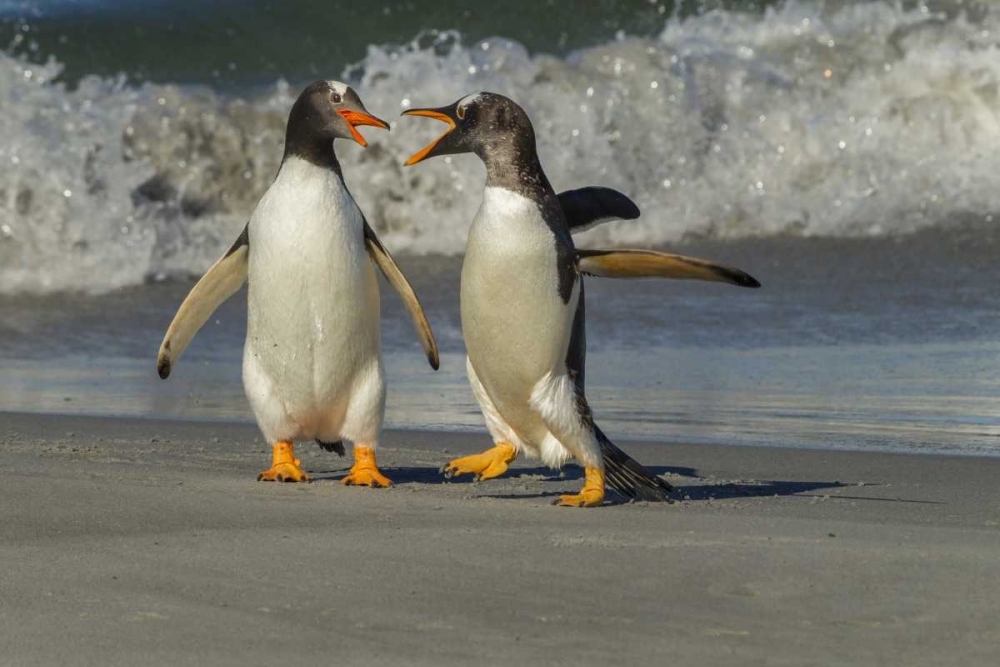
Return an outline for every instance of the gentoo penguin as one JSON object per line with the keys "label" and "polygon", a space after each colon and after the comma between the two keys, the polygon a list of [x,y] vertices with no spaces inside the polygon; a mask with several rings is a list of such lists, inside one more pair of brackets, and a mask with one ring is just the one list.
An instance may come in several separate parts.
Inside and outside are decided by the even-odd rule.
{"label": "gentoo penguin", "polygon": [[526,113],[510,99],[493,93],[478,93],[439,109],[410,109],[403,114],[434,118],[450,125],[446,133],[407,160],[408,166],[434,156],[473,152],[484,162],[487,174],[483,200],[470,229],[461,277],[461,314],[469,380],[496,446],[483,453],[451,461],[442,470],[448,476],[473,473],[480,479],[496,478],[520,452],[539,457],[550,467],[560,467],[573,457],[585,467],[585,483],[579,494],[561,496],[556,505],[592,507],[603,504],[606,483],[629,498],[665,502],[672,487],[634,461],[612,443],[595,423],[584,392],[585,336],[583,274],[619,278],[665,277],[722,281],[746,287],[759,287],[759,283],[746,273],[693,258],[639,250],[577,251],[570,233],[613,218],[636,218],[640,211],[626,196],[606,188],[588,188],[555,194],[539,162],[533,129]]}
{"label": "gentoo penguin", "polygon": [[192,289],[172,321],[159,350],[157,365],[160,377],[166,379],[181,353],[212,312],[249,278],[248,323],[242,374],[246,393],[262,433],[273,446],[272,466],[259,474],[258,480],[295,482],[311,480],[294,454],[293,441],[313,438],[324,448],[344,455],[343,440],[354,442],[355,463],[343,484],[386,487],[392,484],[378,469],[375,455],[384,414],[385,384],[380,349],[380,298],[373,260],[408,307],[431,367],[438,369],[438,353],[433,334],[413,290],[367,222],[345,185],[332,142],[341,137],[368,145],[356,127],[367,125],[388,129],[388,124],[368,113],[355,91],[337,81],[318,81],[308,86],[294,103],[287,122],[284,155],[276,178],[263,196],[238,240]]}

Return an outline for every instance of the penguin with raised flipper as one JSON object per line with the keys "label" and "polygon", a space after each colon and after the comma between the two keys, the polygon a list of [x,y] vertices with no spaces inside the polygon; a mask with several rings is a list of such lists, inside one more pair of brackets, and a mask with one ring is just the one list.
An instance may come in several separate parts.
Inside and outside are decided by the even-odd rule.
{"label": "penguin with raised flipper", "polygon": [[571,234],[609,219],[638,217],[639,210],[626,196],[606,188],[588,188],[555,194],[537,157],[534,131],[526,113],[512,100],[497,94],[479,92],[440,109],[410,109],[403,114],[430,117],[449,124],[447,132],[407,160],[408,166],[434,156],[473,152],[485,163],[487,175],[483,201],[471,225],[461,277],[461,313],[470,382],[496,446],[486,452],[452,461],[442,469],[447,476],[473,474],[483,480],[501,475],[520,452],[539,457],[549,466],[560,467],[573,457],[585,467],[585,482],[580,494],[563,495],[556,504],[589,507],[603,504],[606,484],[633,500],[667,501],[672,487],[624,453],[595,424],[584,392],[585,325],[582,275],[625,278],[658,277],[720,281],[746,287],[759,287],[759,282],[744,272],[692,258],[649,251],[620,250],[602,251],[576,250]]}
{"label": "penguin with raised flipper", "polygon": [[354,442],[355,462],[344,484],[389,487],[392,482],[379,471],[375,456],[384,415],[385,383],[380,348],[380,297],[373,261],[401,296],[412,317],[431,367],[437,369],[439,361],[435,340],[415,293],[375,234],[346,187],[334,147],[334,139],[344,138],[368,145],[356,127],[369,125],[388,130],[388,124],[367,112],[354,90],[337,81],[317,81],[306,88],[295,102],[288,118],[283,159],[275,180],[263,196],[238,240],[192,289],[170,325],[159,350],[157,366],[161,378],[168,377],[180,354],[215,309],[249,279],[247,332],[242,375],[246,393],[262,433],[273,446],[272,466],[258,475],[259,480],[293,482],[311,480],[295,456],[293,441],[315,439],[323,448],[344,455],[343,440]]}

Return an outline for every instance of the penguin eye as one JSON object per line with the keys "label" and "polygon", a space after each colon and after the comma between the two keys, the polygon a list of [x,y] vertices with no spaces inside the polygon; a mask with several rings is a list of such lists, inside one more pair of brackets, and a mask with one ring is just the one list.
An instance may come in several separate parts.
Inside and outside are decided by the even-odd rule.
{"label": "penguin eye", "polygon": [[340,94],[337,92],[332,92],[331,95],[331,99],[332,103],[336,104],[340,104],[342,102],[342,98]]}
{"label": "penguin eye", "polygon": [[457,109],[457,115],[459,119],[463,119],[464,120],[466,112],[466,110],[465,106],[459,106]]}

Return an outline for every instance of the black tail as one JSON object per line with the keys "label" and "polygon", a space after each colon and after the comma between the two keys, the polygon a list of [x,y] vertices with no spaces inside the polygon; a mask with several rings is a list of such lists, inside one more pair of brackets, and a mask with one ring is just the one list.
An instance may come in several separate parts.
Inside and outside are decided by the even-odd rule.
{"label": "black tail", "polygon": [[324,442],[316,438],[317,445],[326,451],[337,453],[339,456],[344,457],[346,452],[344,446],[343,441],[328,442]]}
{"label": "black tail", "polygon": [[674,489],[671,485],[649,471],[610,441],[604,433],[595,425],[595,433],[598,439],[605,466],[606,482],[608,486],[630,499],[654,502],[672,502],[669,495]]}

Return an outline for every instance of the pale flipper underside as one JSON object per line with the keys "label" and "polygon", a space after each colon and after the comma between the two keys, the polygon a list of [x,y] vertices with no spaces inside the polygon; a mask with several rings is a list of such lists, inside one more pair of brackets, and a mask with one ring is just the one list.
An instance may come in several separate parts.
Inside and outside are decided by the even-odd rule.
{"label": "pale flipper underside", "polygon": [[738,269],[720,265],[701,259],[646,250],[577,250],[578,268],[583,273],[592,276],[610,278],[662,278],[699,280],[723,282],[743,287],[754,288],[760,287],[760,283],[750,275]]}
{"label": "pale flipper underside", "polygon": [[439,367],[439,357],[438,350],[434,336],[417,296],[389,253],[381,243],[369,225],[365,221],[364,230],[366,244],[370,255],[387,280],[399,294],[410,314],[416,331],[431,367],[436,371]]}
{"label": "pale flipper underside", "polygon": [[219,306],[241,288],[248,278],[248,266],[249,246],[248,231],[246,228],[226,254],[211,267],[192,289],[179,308],[169,327],[161,344],[157,359],[157,369],[160,377],[166,379],[170,374],[173,365],[196,334]]}

